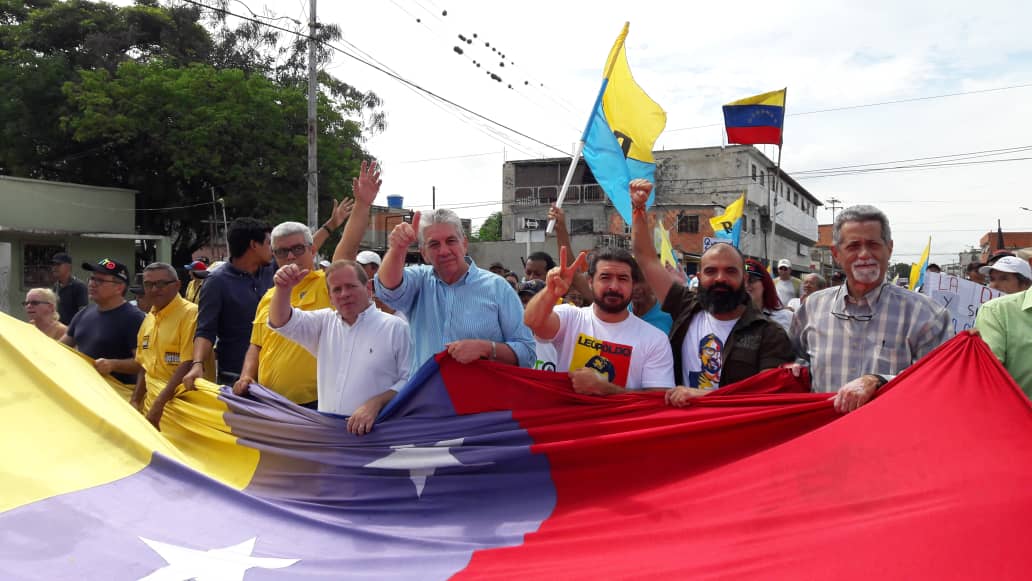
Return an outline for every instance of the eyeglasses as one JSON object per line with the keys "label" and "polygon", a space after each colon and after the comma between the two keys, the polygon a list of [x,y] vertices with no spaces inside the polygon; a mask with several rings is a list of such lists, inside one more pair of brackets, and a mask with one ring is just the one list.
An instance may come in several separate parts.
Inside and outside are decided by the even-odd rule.
{"label": "eyeglasses", "polygon": [[87,279],[89,283],[100,284],[108,283],[113,284],[124,283],[120,280],[113,280],[97,278],[96,276],[91,276]]}
{"label": "eyeglasses", "polygon": [[149,282],[145,281],[141,284],[145,290],[151,290],[153,289],[162,290],[168,286],[176,283],[180,281],[174,280],[167,280],[165,281],[157,281]]}
{"label": "eyeglasses", "polygon": [[831,314],[836,318],[840,320],[854,320],[860,322],[867,322],[873,319],[874,315],[873,314],[859,315],[855,315],[843,313],[832,311]]}
{"label": "eyeglasses", "polygon": [[278,248],[273,250],[273,253],[276,258],[286,258],[290,253],[294,256],[301,256],[310,246],[306,244],[298,244],[288,248]]}
{"label": "eyeglasses", "polygon": [[24,306],[38,306],[44,304],[49,304],[47,305],[53,304],[47,301],[29,300],[27,301],[23,301],[22,304]]}

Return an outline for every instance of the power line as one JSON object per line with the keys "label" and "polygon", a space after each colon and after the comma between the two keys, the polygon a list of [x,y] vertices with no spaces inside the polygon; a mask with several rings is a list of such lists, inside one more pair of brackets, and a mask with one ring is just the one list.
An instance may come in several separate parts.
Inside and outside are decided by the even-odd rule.
{"label": "power line", "polygon": [[[785,117],[794,117],[841,111],[867,108],[890,105],[970,95],[1026,88],[1032,87],[1032,83],[1025,83],[1016,85],[935,95],[885,101],[873,103],[851,105],[792,113],[786,113]],[[720,123],[709,124],[672,129],[667,129],[664,133],[668,133],[724,126]]]}
{"label": "power line", "polygon": [[226,9],[212,6],[193,0],[183,0],[184,2],[258,24],[319,43],[387,76],[423,92],[439,100],[485,121],[551,150],[554,150],[565,156],[567,153],[540,140],[474,111],[398,75],[329,43],[302,33],[284,28],[274,24],[232,12]]}

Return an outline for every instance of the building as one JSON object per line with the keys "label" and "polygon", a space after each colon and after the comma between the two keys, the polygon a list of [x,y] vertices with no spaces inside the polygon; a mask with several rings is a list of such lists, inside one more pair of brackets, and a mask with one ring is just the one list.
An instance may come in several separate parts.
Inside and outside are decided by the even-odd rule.
{"label": "building", "polygon": [[[660,151],[655,153],[657,165],[654,212],[671,232],[671,244],[690,261],[702,253],[705,238],[714,236],[709,219],[723,213],[725,207],[745,193],[746,206],[740,247],[744,254],[758,258],[789,259],[797,272],[810,272],[811,251],[818,239],[816,211],[821,202],[785,172],[776,172],[774,163],[753,146],[729,146]],[[520,237],[517,233],[545,229],[548,209],[556,200],[571,158],[507,161],[503,167],[503,204],[502,239],[511,241]],[[576,249],[612,246],[629,247],[629,229],[596,182],[585,162],[580,160],[563,204]],[[776,234],[771,238],[770,201],[775,209]],[[546,249],[544,243],[528,243],[528,250]]]}
{"label": "building", "polygon": [[[998,230],[988,232],[980,238],[979,243],[981,250],[980,262],[985,263],[992,254],[1001,249],[1010,251],[1016,254],[1018,250],[1032,246],[1032,232],[1002,232]],[[1002,245],[1000,242],[1002,236]]]}
{"label": "building", "polygon": [[167,262],[170,258],[170,247],[167,237],[137,234],[135,230],[135,191],[131,190],[0,176],[0,207],[5,208],[0,218],[0,311],[22,317],[21,303],[27,290],[36,287],[50,287],[53,283],[50,272],[51,257],[58,252],[67,252],[74,258],[73,275],[85,282],[87,273],[81,269],[81,263],[108,257],[126,264],[134,276],[138,269],[137,252],[143,243],[155,245],[156,258]]}
{"label": "building", "polygon": [[830,281],[832,276],[836,269],[836,265],[832,253],[831,249],[833,245],[833,224],[821,224],[818,228],[819,233],[818,240],[811,253],[811,271],[820,274],[826,281]]}

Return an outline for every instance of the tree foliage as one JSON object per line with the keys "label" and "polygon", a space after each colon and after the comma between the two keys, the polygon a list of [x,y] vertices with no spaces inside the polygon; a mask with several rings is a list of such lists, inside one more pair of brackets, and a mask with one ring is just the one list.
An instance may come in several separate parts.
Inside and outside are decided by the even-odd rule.
{"label": "tree foliage", "polygon": [[496,241],[501,240],[502,234],[502,212],[500,211],[492,214],[484,221],[477,232],[476,239],[480,241]]}
{"label": "tree foliage", "polygon": [[[287,38],[262,25],[247,22],[232,29],[220,13],[204,11],[190,5],[163,5],[154,0],[138,0],[134,6],[119,7],[104,2],[37,0],[30,1],[0,0],[0,143],[0,174],[136,189],[138,231],[172,236],[175,261],[208,242],[208,229],[201,221],[210,214],[212,198],[223,198],[229,218],[246,215],[274,222],[305,217],[307,172],[307,48],[302,40]],[[320,214],[327,215],[331,199],[348,192],[361,160],[368,157],[362,146],[366,134],[385,129],[381,99],[322,72],[318,102]],[[340,37],[339,29],[326,25],[319,33],[328,42]],[[329,60],[328,49],[320,46],[320,59]]]}

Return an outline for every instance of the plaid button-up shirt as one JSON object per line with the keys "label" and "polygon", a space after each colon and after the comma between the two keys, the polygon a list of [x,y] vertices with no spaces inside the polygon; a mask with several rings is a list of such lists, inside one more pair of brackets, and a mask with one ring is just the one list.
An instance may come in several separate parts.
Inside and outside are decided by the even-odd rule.
{"label": "plaid button-up shirt", "polygon": [[849,381],[865,374],[895,375],[953,336],[953,324],[948,311],[927,297],[886,282],[855,301],[849,296],[845,285],[829,288],[810,295],[797,312],[789,333],[798,356],[810,365],[813,392],[834,392]]}

